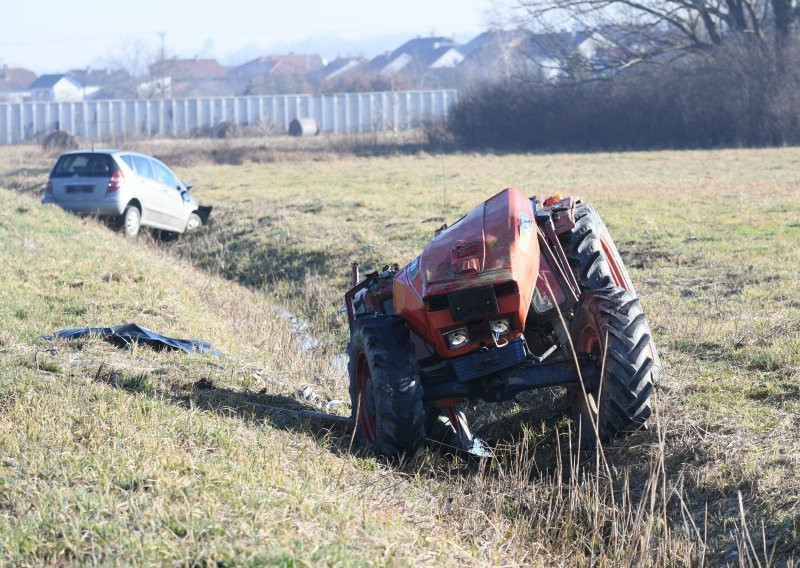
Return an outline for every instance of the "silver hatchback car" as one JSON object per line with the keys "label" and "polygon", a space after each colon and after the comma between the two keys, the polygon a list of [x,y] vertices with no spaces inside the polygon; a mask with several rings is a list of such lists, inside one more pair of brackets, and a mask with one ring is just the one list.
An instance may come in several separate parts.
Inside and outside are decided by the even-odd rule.
{"label": "silver hatchback car", "polygon": [[142,226],[178,233],[198,228],[203,222],[203,217],[207,218],[210,208],[202,207],[188,192],[192,185],[183,183],[160,161],[152,157],[128,151],[108,150],[72,151],[60,156],[51,172],[41,203],[55,203],[65,209],[79,214],[94,215],[116,221],[127,236],[135,237]]}

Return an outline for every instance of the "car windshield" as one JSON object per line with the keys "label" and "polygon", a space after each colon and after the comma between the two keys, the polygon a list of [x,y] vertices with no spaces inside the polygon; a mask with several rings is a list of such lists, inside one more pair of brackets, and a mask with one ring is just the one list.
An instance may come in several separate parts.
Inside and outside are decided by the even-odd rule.
{"label": "car windshield", "polygon": [[74,176],[87,177],[106,177],[111,175],[116,169],[112,157],[106,154],[88,153],[72,154],[61,156],[56,165],[52,173],[52,177],[70,177]]}

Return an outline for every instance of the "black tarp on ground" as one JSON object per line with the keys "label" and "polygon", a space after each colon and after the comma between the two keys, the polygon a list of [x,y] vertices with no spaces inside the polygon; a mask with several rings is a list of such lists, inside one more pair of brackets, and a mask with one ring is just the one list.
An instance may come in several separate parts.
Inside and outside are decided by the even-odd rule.
{"label": "black tarp on ground", "polygon": [[104,327],[84,328],[58,331],[54,336],[45,337],[59,339],[76,339],[91,336],[100,336],[118,347],[129,348],[132,344],[147,345],[157,350],[165,349],[180,350],[188,354],[201,353],[206,354],[219,355],[219,352],[214,349],[209,342],[201,339],[178,339],[164,336],[133,323],[112,327]]}

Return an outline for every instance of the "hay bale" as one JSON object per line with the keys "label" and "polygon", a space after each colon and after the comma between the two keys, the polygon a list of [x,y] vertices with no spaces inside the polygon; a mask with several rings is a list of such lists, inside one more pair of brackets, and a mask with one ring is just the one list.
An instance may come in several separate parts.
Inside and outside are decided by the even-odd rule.
{"label": "hay bale", "polygon": [[213,127],[198,126],[191,129],[188,134],[188,138],[211,138],[215,136],[215,131]]}
{"label": "hay bale", "polygon": [[242,135],[242,129],[240,125],[231,121],[224,121],[216,126],[214,130],[214,137],[220,139],[227,139],[240,138]]}
{"label": "hay bale", "polygon": [[312,118],[295,118],[290,122],[289,129],[289,135],[298,137],[307,136],[317,136],[320,132],[320,126],[316,119]]}
{"label": "hay bale", "polygon": [[56,130],[47,135],[44,139],[42,143],[43,148],[48,151],[56,150],[61,151],[73,150],[78,149],[79,145],[76,136],[65,130]]}

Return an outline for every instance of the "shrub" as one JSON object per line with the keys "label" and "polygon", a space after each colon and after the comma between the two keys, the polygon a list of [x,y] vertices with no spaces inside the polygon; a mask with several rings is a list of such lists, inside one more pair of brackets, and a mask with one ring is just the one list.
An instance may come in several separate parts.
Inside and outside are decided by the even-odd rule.
{"label": "shrub", "polygon": [[237,123],[230,121],[223,121],[214,128],[214,137],[220,139],[227,139],[240,138],[242,135],[242,127]]}
{"label": "shrub", "polygon": [[567,150],[633,149],[779,145],[800,143],[800,128],[796,110],[800,101],[800,65],[794,57],[759,46],[741,45],[634,70],[593,82],[564,82],[553,85],[533,85],[517,82],[485,85],[464,96],[452,113],[449,126],[455,138],[465,146],[518,149]]}
{"label": "shrub", "polygon": [[77,139],[73,134],[65,130],[57,130],[50,133],[43,139],[42,144],[44,150],[49,151],[58,151],[73,150],[79,147]]}

